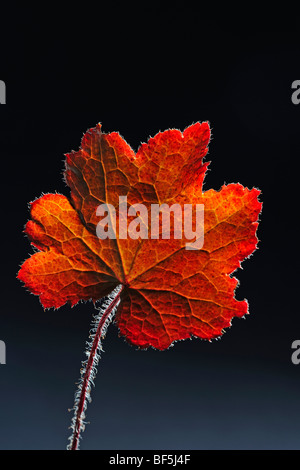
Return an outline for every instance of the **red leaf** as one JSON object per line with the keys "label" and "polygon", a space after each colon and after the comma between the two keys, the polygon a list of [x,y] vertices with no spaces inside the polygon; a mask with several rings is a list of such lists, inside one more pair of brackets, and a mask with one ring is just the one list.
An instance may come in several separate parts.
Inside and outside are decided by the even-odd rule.
{"label": "red leaf", "polygon": [[[84,135],[79,151],[67,154],[65,177],[71,189],[71,199],[59,194],[46,194],[31,204],[31,220],[27,223],[26,232],[33,244],[40,250],[23,263],[18,276],[33,293],[39,295],[44,307],[60,307],[67,302],[74,306],[79,300],[99,300],[119,284],[125,285],[116,319],[121,334],[131,343],[143,348],[150,346],[163,350],[175,341],[194,336],[206,339],[216,338],[230,325],[233,317],[241,317],[248,313],[248,301],[237,301],[234,296],[238,281],[231,275],[256,248],[258,219],[262,205],[258,200],[260,190],[244,188],[241,184],[224,185],[220,191],[210,190],[202,192],[202,185],[208,163],[203,163],[210,137],[209,125],[205,122],[192,125],[183,132],[173,129],[158,134],[140,147],[136,155],[118,133],[103,134],[100,123]],[[117,229],[115,238],[100,239],[97,235],[97,228],[100,218],[96,211],[100,204],[111,204],[116,210],[116,228],[123,216],[119,208],[119,196],[127,197],[127,208],[138,203],[144,205],[150,215],[152,204],[179,204],[183,210],[185,204],[204,204],[204,244],[200,250],[186,250],[187,237],[164,239],[152,239],[132,239],[131,217],[126,225],[130,236],[122,240]],[[149,236],[154,222],[149,219],[144,223]],[[171,234],[175,224],[175,218],[171,223]]]}

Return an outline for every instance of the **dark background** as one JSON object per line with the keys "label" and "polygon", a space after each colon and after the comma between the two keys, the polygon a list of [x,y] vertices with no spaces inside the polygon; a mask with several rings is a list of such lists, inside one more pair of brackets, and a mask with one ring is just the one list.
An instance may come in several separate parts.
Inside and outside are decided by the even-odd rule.
{"label": "dark background", "polygon": [[238,299],[248,298],[251,313],[245,320],[233,319],[233,325],[220,340],[211,343],[195,339],[179,342],[167,351],[138,351],[119,338],[116,326],[110,326],[105,342],[103,356],[86,418],[90,422],[83,435],[81,449],[300,449],[300,367],[291,362],[291,343],[300,337],[299,294],[299,219],[298,194],[300,143],[300,107],[291,103],[292,82],[300,78],[299,15],[293,10],[284,21],[283,16],[248,19],[248,10],[224,14],[207,14],[194,4],[173,2],[170,7],[152,3],[145,6],[98,2],[98,9],[75,3],[65,12],[47,7],[8,6],[2,15],[0,77],[7,87],[7,104],[0,107],[1,197],[1,293],[0,338],[7,346],[7,365],[0,365],[0,449],[64,449],[67,443],[75,388],[93,310],[91,303],[44,312],[37,297],[30,295],[16,278],[19,265],[33,252],[22,231],[29,216],[28,203],[46,192],[70,193],[62,180],[64,153],[78,149],[83,132],[101,122],[104,132],[118,131],[135,150],[152,135],[171,127],[183,129],[195,121],[210,121],[213,134],[208,159],[212,162],[205,181],[205,188],[219,189],[223,183],[239,182],[250,188],[257,187],[262,191],[263,210],[258,234],[260,241],[259,248],[236,274],[241,283],[236,293]]}

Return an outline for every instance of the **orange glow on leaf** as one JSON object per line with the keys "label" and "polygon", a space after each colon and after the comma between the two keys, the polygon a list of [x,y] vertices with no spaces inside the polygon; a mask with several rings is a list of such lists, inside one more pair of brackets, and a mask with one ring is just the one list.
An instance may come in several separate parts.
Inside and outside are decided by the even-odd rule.
{"label": "orange glow on leaf", "polygon": [[[161,132],[140,147],[136,154],[118,133],[103,134],[100,124],[86,132],[82,139],[80,149],[66,155],[65,179],[71,190],[70,198],[60,194],[47,194],[31,203],[31,220],[27,223],[25,231],[33,245],[39,250],[22,264],[18,277],[32,293],[36,294],[45,308],[58,308],[67,303],[74,305],[81,300],[99,300],[121,283],[125,286],[121,295],[121,303],[116,315],[116,322],[120,332],[130,343],[143,348],[152,347],[163,350],[176,341],[194,336],[209,340],[221,336],[224,329],[230,326],[233,317],[241,317],[248,313],[248,302],[236,300],[234,294],[238,281],[232,274],[244,259],[254,252],[258,242],[256,232],[262,205],[258,199],[260,190],[244,188],[241,184],[224,185],[220,191],[211,190],[201,191],[208,163],[202,163],[208,148],[210,133],[209,124],[196,122],[183,132],[173,129]],[[126,196],[128,206],[139,203],[150,209],[151,204],[204,204],[204,244],[201,250],[185,250],[185,239],[121,239],[117,234],[115,239],[99,239],[95,231],[100,218],[95,211],[100,204],[110,204],[117,208],[120,196]]]}

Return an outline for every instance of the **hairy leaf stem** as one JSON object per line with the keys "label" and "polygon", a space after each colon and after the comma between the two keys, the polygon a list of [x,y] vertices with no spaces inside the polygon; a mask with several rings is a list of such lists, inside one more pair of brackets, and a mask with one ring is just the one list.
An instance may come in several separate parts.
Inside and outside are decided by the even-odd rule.
{"label": "hairy leaf stem", "polygon": [[102,348],[102,340],[105,336],[107,328],[113,319],[120,301],[120,296],[123,289],[123,285],[119,285],[106,297],[101,301],[101,305],[93,319],[90,334],[90,341],[86,343],[87,347],[85,352],[87,359],[82,362],[82,368],[80,372],[81,376],[78,384],[78,388],[75,394],[75,400],[73,409],[74,413],[71,424],[72,434],[69,438],[69,443],[66,450],[78,450],[81,437],[81,432],[84,431],[86,422],[84,420],[87,407],[87,402],[91,402],[91,386],[95,386],[94,382],[97,372],[97,368],[101,356]]}

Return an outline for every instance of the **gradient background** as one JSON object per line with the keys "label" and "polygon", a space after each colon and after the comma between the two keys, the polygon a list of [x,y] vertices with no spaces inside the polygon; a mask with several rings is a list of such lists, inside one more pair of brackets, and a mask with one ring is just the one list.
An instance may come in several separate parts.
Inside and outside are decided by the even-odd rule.
{"label": "gradient background", "polygon": [[195,121],[210,121],[213,134],[208,159],[212,162],[205,181],[205,188],[219,189],[223,183],[240,182],[245,186],[261,188],[264,205],[258,235],[260,239],[259,249],[236,274],[241,283],[236,293],[238,299],[248,298],[251,313],[246,320],[234,319],[233,325],[219,341],[208,342],[197,340],[179,342],[167,351],[137,351],[118,336],[117,327],[110,326],[104,345],[104,352],[86,419],[90,422],[83,435],[82,449],[300,449],[300,367],[291,363],[292,341],[300,339],[299,284],[299,209],[300,107],[291,102],[291,83],[300,78],[299,15],[293,11],[286,20],[271,17],[246,22],[247,10],[216,17],[194,9],[193,4],[173,2],[171,8],[150,4],[143,7],[100,3],[98,10],[74,3],[68,12],[54,11],[47,5],[34,10],[29,6],[6,8],[1,20],[1,47],[0,78],[6,82],[8,103],[0,108],[1,196],[1,294],[0,337],[7,345],[7,365],[0,365],[0,449],[64,449],[67,443],[75,388],[93,310],[91,303],[44,312],[36,296],[30,295],[15,278],[19,265],[33,252],[22,231],[29,216],[28,202],[47,192],[69,193],[62,179],[64,153],[78,149],[83,132],[102,121],[104,132],[119,131],[135,150],[152,135],[171,127],[183,129]]}

